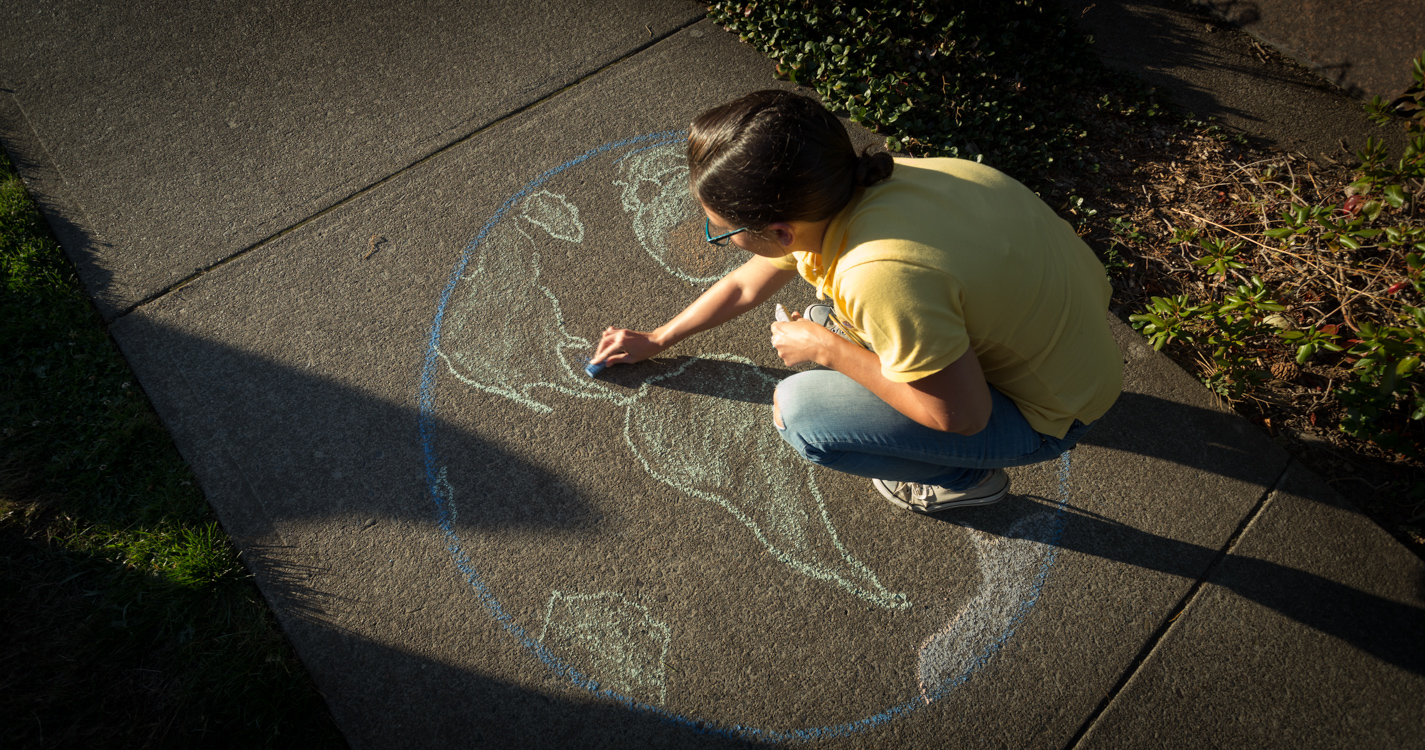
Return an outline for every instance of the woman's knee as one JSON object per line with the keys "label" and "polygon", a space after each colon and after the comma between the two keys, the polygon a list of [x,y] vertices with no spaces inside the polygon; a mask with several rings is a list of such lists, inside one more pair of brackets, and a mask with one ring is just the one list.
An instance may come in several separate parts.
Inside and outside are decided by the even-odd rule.
{"label": "woman's knee", "polygon": [[819,402],[824,407],[826,399],[818,396],[818,392],[824,391],[821,382],[826,374],[837,375],[833,372],[814,370],[795,374],[781,381],[774,390],[773,401],[774,423],[779,430],[786,430],[789,425],[796,425],[804,423],[817,407]]}
{"label": "woman's knee", "polygon": [[825,409],[828,402],[824,386],[825,376],[837,373],[824,371],[809,371],[798,373],[780,382],[773,394],[774,422],[782,438],[805,459],[819,465],[831,465],[842,455],[840,451],[825,449],[815,437],[818,412]]}

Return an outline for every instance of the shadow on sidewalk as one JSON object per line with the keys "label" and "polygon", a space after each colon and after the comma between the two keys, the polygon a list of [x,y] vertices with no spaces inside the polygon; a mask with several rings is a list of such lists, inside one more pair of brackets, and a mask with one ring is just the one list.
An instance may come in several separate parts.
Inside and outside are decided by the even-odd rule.
{"label": "shadow on sidewalk", "polygon": [[[1425,676],[1425,650],[1420,647],[1419,634],[1425,631],[1425,610],[1370,594],[1318,575],[1256,558],[1228,554],[1211,574],[1210,582],[1315,630],[1334,637],[1388,664]],[[1059,547],[1099,558],[1197,580],[1219,555],[1216,550],[1148,533],[1070,506],[1070,521]],[[942,519],[943,521],[998,534],[1009,525],[999,520]],[[1038,505],[1054,505],[1044,498],[1020,497],[1007,504],[1017,518]]]}
{"label": "shadow on sidewalk", "polygon": [[[1392,154],[1399,154],[1404,146],[1403,132],[1395,128],[1377,128],[1365,118],[1360,102],[1326,81],[1261,45],[1246,33],[1183,0],[1060,0],[1061,8],[1078,20],[1084,32],[1094,37],[1096,54],[1111,68],[1125,70],[1168,92],[1179,106],[1201,118],[1217,118],[1223,125],[1266,138],[1271,144],[1289,150],[1300,150],[1315,159],[1327,156],[1350,162],[1369,136],[1383,139]],[[1346,74],[1343,68],[1325,74]]]}
{"label": "shadow on sidewalk", "polygon": [[[530,533],[574,538],[598,529],[606,522],[577,492],[579,481],[510,446],[510,438],[564,450],[568,443],[521,422],[505,423],[477,406],[485,395],[471,390],[473,423],[436,414],[429,428],[439,436],[455,490],[443,477],[431,483],[419,443],[417,410],[372,395],[374,380],[415,378],[414,362],[383,362],[345,382],[253,353],[132,315],[113,326],[117,338],[206,493],[353,747],[741,747],[749,744],[652,711],[636,710],[577,688],[510,638],[447,554],[440,499],[448,505],[449,533],[491,549]],[[477,645],[488,639],[509,647],[494,655]],[[514,559],[504,574],[539,566]],[[450,638],[476,641],[466,646],[442,642]],[[422,593],[391,596],[393,587]],[[432,615],[429,606],[454,609]],[[519,674],[519,685],[501,678]]]}
{"label": "shadow on sidewalk", "polygon": [[[1425,675],[1425,648],[1420,647],[1419,634],[1425,631],[1425,609],[1384,598],[1313,573],[1253,557],[1227,555],[1217,564],[1221,551],[1155,534],[1070,504],[1067,509],[1070,519],[1058,547],[1106,560],[1165,573],[1196,581],[1208,576],[1210,582],[1317,631],[1336,638],[1383,661],[1419,675]],[[1262,434],[1235,415],[1182,404],[1139,393],[1124,393],[1119,401],[1082,443],[1143,456],[1256,484],[1264,491],[1290,492],[1295,499],[1332,506],[1340,512],[1360,514],[1336,494],[1296,493],[1297,487],[1275,487],[1285,454]],[[972,513],[944,513],[937,520],[1002,536],[1014,522],[1041,506],[1054,506],[1054,500],[1031,496],[1010,497],[1006,502]],[[1424,579],[1414,582],[1416,596],[1425,597]]]}

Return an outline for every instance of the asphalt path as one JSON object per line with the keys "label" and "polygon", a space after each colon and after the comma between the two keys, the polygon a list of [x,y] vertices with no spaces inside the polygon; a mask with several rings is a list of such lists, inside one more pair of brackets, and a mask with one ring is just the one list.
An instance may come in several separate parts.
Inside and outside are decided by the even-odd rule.
{"label": "asphalt path", "polygon": [[[744,92],[775,85],[771,64],[706,20],[697,5],[623,3],[615,9],[591,4],[420,6],[362,14],[325,7],[244,15],[227,31],[160,2],[113,18],[67,6],[4,9],[6,85],[0,135],[42,203],[122,348],[353,747],[733,745],[1111,747],[1162,744],[1418,745],[1425,566],[1116,320],[1127,369],[1126,394],[1082,445],[1056,462],[1012,471],[1012,496],[991,508],[926,517],[896,511],[861,480],[805,467],[781,444],[768,420],[771,385],[788,374],[767,342],[768,309],[686,341],[654,361],[587,378],[581,364],[603,326],[653,327],[741,259],[703,244],[680,153],[680,132],[695,113]],[[250,135],[222,120],[238,88],[266,119]],[[95,37],[107,23],[143,27],[125,43]],[[775,300],[799,310],[811,291],[790,286]],[[365,125],[333,114],[370,105]],[[119,117],[80,116],[122,102]],[[227,52],[261,49],[239,67]]]}

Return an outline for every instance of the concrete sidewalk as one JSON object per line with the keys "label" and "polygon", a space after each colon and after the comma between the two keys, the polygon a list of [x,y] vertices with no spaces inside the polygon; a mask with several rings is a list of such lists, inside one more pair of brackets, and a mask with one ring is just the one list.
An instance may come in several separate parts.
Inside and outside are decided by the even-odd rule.
{"label": "concrete sidewalk", "polygon": [[1196,4],[1206,8],[1358,98],[1367,99],[1378,96],[1388,102],[1400,96],[1413,83],[1411,62],[1425,51],[1425,3],[1420,0],[1358,0],[1349,3],[1305,0],[1197,0]]}
{"label": "concrete sidewalk", "polygon": [[[1328,20],[1312,10],[1326,3],[1220,0],[1190,3],[1185,0],[1059,0],[1095,39],[1097,52],[1109,66],[1131,72],[1170,93],[1174,101],[1200,117],[1212,117],[1229,128],[1256,136],[1278,147],[1301,152],[1317,160],[1330,158],[1350,164],[1368,137],[1380,138],[1398,155],[1404,144],[1402,128],[1377,128],[1362,116],[1361,102],[1346,95],[1342,87],[1356,88],[1371,80],[1367,95],[1380,94],[1388,100],[1400,95],[1411,82],[1411,60],[1425,50],[1425,0],[1334,4]],[[1209,9],[1209,4],[1246,23],[1245,29],[1266,37],[1310,40],[1278,50],[1235,28]],[[1307,65],[1324,54],[1332,61],[1331,71],[1316,65],[1315,73],[1350,72],[1334,85],[1292,59]],[[1397,20],[1383,29],[1378,21],[1386,16]],[[1386,4],[1395,8],[1383,16],[1380,12]],[[1301,49],[1323,50],[1308,54]]]}
{"label": "concrete sidewalk", "polygon": [[[770,312],[692,338],[660,360],[586,379],[578,366],[604,325],[654,326],[738,260],[707,246],[686,188],[678,133],[695,113],[746,91],[775,85],[771,64],[706,20],[693,2],[408,4],[400,9],[308,6],[298,15],[277,3],[199,24],[176,4],[153,0],[138,10],[105,14],[78,2],[0,10],[0,137],[45,209],[123,350],[354,747],[593,747],[739,745],[1106,747],[1153,745],[1422,746],[1417,723],[1425,708],[1425,566],[1124,326],[1114,323],[1129,371],[1125,396],[1087,441],[1058,464],[1013,471],[1014,496],[994,507],[931,519],[895,511],[859,480],[805,467],[781,445],[766,417],[772,383],[788,374],[764,340]],[[777,301],[800,308],[811,294],[789,287]]]}

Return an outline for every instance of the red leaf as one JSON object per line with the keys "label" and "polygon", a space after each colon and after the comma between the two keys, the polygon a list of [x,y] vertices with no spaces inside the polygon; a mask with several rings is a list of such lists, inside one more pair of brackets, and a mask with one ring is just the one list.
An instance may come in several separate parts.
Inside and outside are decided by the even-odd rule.
{"label": "red leaf", "polygon": [[1353,216],[1359,212],[1360,208],[1365,202],[1365,198],[1360,195],[1352,195],[1347,199],[1341,209],[1349,215]]}
{"label": "red leaf", "polygon": [[1395,294],[1402,290],[1406,286],[1408,282],[1403,281],[1395,284],[1389,287],[1386,291],[1387,294]]}

